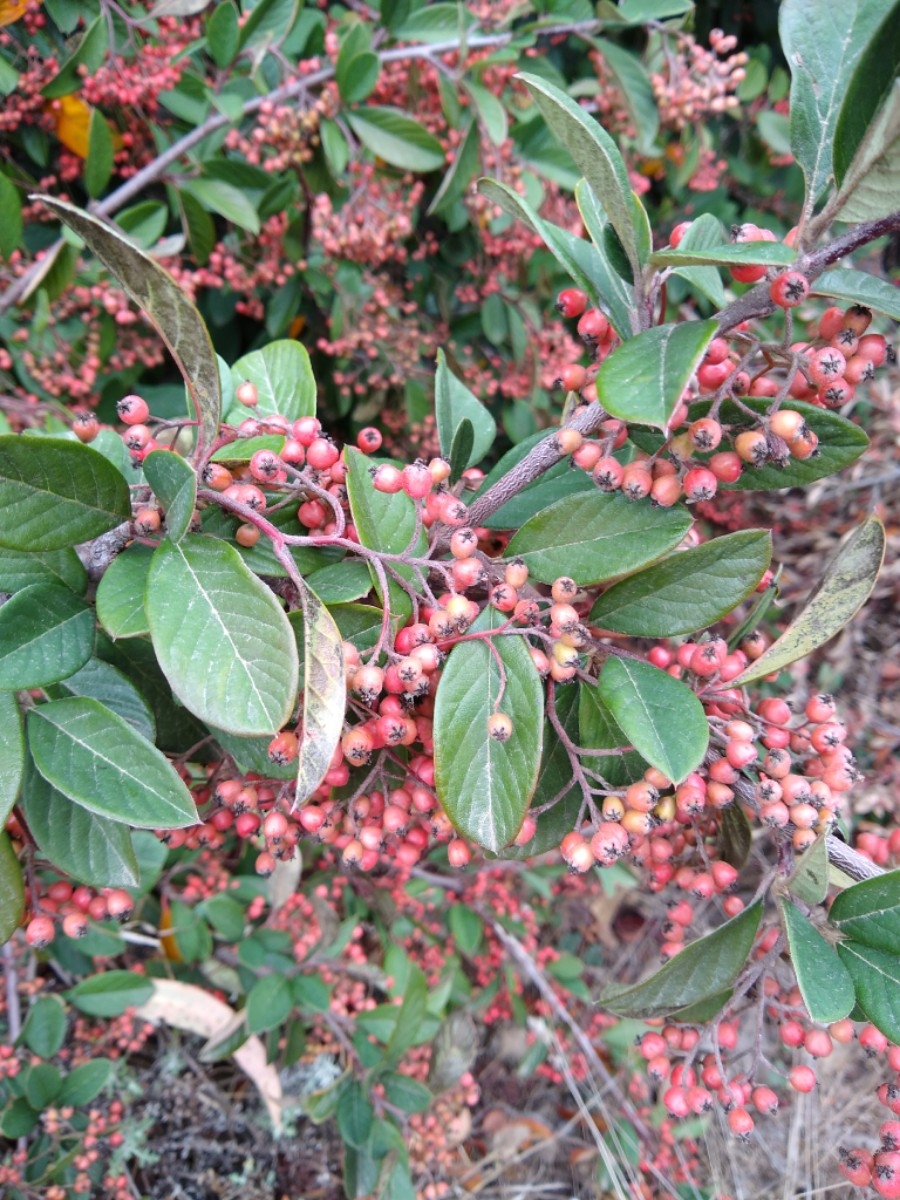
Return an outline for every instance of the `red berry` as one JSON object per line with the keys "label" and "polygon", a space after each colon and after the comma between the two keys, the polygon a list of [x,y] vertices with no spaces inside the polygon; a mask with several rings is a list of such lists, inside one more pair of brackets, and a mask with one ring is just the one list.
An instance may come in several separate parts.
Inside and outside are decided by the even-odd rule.
{"label": "red berry", "polygon": [[575,288],[568,288],[559,293],[556,303],[557,310],[563,318],[571,319],[579,317],[584,313],[587,305],[587,296],[582,290]]}
{"label": "red berry", "polygon": [[383,440],[381,432],[376,428],[371,426],[362,428],[357,435],[356,442],[357,446],[363,453],[368,454],[375,453],[381,448]]}
{"label": "red berry", "polygon": [[39,915],[32,918],[27,925],[25,933],[27,942],[35,949],[43,949],[53,941],[55,936],[55,926],[53,921],[49,916]]}
{"label": "red berry", "polygon": [[770,297],[774,304],[783,308],[795,307],[803,301],[809,292],[809,284],[806,278],[800,272],[788,270],[777,275],[770,285]]}
{"label": "red berry", "polygon": [[580,338],[589,345],[595,345],[607,338],[610,328],[609,323],[605,315],[599,309],[588,309],[581,317],[577,326],[577,331]]}
{"label": "red berry", "polygon": [[148,404],[141,396],[131,394],[121,398],[116,404],[117,412],[122,422],[130,426],[141,425],[146,421],[150,413]]}

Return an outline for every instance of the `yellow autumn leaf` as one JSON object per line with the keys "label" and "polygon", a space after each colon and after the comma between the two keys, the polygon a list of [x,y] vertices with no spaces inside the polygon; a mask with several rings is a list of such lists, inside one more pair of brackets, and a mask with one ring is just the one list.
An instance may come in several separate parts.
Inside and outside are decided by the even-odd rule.
{"label": "yellow autumn leaf", "polygon": [[[48,102],[44,110],[53,113],[55,120],[55,132],[59,140],[68,150],[82,158],[87,158],[89,146],[89,134],[92,108],[76,94],[69,94]],[[121,134],[113,128],[112,133],[113,146],[117,150],[121,148]],[[9,0],[0,0],[1,5]]]}
{"label": "yellow autumn leaf", "polygon": [[0,28],[9,25],[17,21],[23,16],[29,5],[30,0],[0,0]]}

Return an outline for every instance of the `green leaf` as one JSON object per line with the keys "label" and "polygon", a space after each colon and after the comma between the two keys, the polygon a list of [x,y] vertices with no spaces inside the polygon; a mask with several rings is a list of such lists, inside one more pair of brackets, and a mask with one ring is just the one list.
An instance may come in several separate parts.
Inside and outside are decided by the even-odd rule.
{"label": "green leaf", "polygon": [[900,1042],[900,958],[894,953],[888,953],[854,941],[847,941],[838,944],[838,953],[855,986],[857,1003],[869,1021],[894,1043]]}
{"label": "green leaf", "polygon": [[796,260],[796,250],[780,242],[744,242],[707,245],[705,236],[702,247],[685,248],[683,240],[676,249],[665,249],[652,254],[651,263],[659,267],[699,266],[710,265],[727,267],[731,266],[762,265],[774,267],[790,266]]}
{"label": "green leaf", "polygon": [[206,37],[209,53],[218,67],[225,68],[231,63],[238,49],[239,33],[238,11],[232,0],[227,0],[216,5],[206,22]]}
{"label": "green leaf", "polygon": [[126,233],[130,239],[144,249],[151,247],[163,236],[168,220],[169,214],[167,206],[157,201],[144,201],[118,213],[116,217],[116,223],[122,231]]}
{"label": "green leaf", "polygon": [[835,268],[820,275],[811,286],[811,294],[822,296],[841,302],[863,305],[900,322],[900,290],[892,283],[865,272],[849,268]]}
{"label": "green leaf", "polygon": [[70,1105],[74,1107],[79,1107],[88,1104],[113,1082],[114,1074],[114,1063],[108,1058],[95,1058],[74,1068],[64,1077],[58,1100],[60,1106]]}
{"label": "green leaf", "polygon": [[891,954],[900,955],[900,871],[892,871],[846,888],[836,898],[829,913],[829,920],[845,937]]}
{"label": "green leaf", "polygon": [[407,1114],[425,1112],[430,1106],[433,1100],[432,1094],[426,1086],[408,1075],[391,1072],[381,1076],[380,1082],[384,1088],[386,1101]]}
{"label": "green leaf", "polygon": [[474,428],[472,422],[468,417],[464,417],[458,424],[454,433],[449,453],[450,473],[450,480],[454,483],[459,480],[471,460],[474,444]]}
{"label": "green leaf", "polygon": [[[726,301],[726,294],[719,270],[713,266],[677,266],[672,268],[672,273],[684,279],[697,291],[706,296],[717,309],[724,308]],[[706,250],[713,246],[721,246],[723,235],[722,225],[712,214],[706,213],[695,219],[684,234],[678,247],[679,251]]]}
{"label": "green leaf", "polygon": [[30,1133],[41,1117],[28,1103],[24,1096],[20,1096],[7,1105],[0,1114],[0,1133],[10,1140],[15,1140]]}
{"label": "green leaf", "polygon": [[748,818],[743,808],[738,804],[733,804],[721,811],[719,818],[720,830],[720,852],[722,860],[739,869],[746,863],[752,844],[752,829]]}
{"label": "green leaf", "polygon": [[41,1111],[53,1104],[59,1094],[62,1082],[62,1077],[58,1069],[52,1064],[43,1063],[32,1066],[26,1073],[24,1082],[26,1099],[34,1110]]}
{"label": "green leaf", "polygon": [[21,1032],[22,1040],[34,1054],[45,1059],[54,1057],[64,1044],[66,1030],[66,1013],[65,1006],[61,998],[55,995],[44,995],[37,998],[31,1006]]}
{"label": "green leaf", "polygon": [[123,1015],[127,1008],[138,1007],[150,999],[153,992],[153,981],[128,970],[108,970],[85,979],[63,994],[78,1009],[90,1016],[101,1017],[114,1017]]}
{"label": "green leaf", "polygon": [[479,118],[485,129],[491,142],[496,146],[502,145],[508,138],[508,120],[506,111],[500,99],[493,94],[487,87],[471,80],[463,80],[463,86],[471,98]]}
{"label": "green leaf", "polygon": [[250,12],[250,16],[240,28],[239,39],[239,49],[243,50],[252,47],[283,40],[294,24],[299,6],[299,0],[260,0]]}
{"label": "green leaf", "polygon": [[[524,638],[500,635],[492,639],[494,654],[482,640],[464,641],[453,648],[443,669],[435,701],[434,728],[435,787],[442,806],[456,829],[464,836],[496,853],[512,841],[520,828],[536,786],[542,746],[543,718],[543,688]],[[512,719],[513,734],[502,744],[489,737],[488,718],[499,709]],[[487,609],[472,628],[487,630],[505,623],[505,617],[493,609]],[[501,690],[500,662],[505,673],[505,687]]]}
{"label": "green leaf", "polygon": [[646,157],[652,153],[659,125],[659,113],[649,78],[639,59],[619,45],[604,38],[590,38],[590,42],[600,53],[613,80],[618,86],[618,92],[629,114],[636,133],[636,145],[639,152]]}
{"label": "green leaf", "polygon": [[0,831],[0,944],[7,942],[20,924],[25,904],[24,884],[20,866],[8,835],[4,831]]}
{"label": "green leaf", "polygon": [[113,171],[115,153],[112,134],[107,120],[99,109],[93,108],[90,115],[88,153],[84,168],[84,180],[86,189],[92,198],[100,196],[108,183]]}
{"label": "green leaf", "polygon": [[[259,416],[281,414],[292,421],[305,416],[314,416],[316,411],[316,385],[307,350],[297,341],[285,339],[271,342],[261,350],[253,351],[239,359],[231,368],[236,387],[245,382],[251,382],[257,387],[258,405],[252,412]],[[250,412],[239,405],[238,409],[244,417]]]}
{"label": "green leaf", "polygon": [[632,194],[624,161],[615,143],[599,123],[564,92],[551,83],[537,76],[520,73],[516,76],[527,86],[552,132],[568,151],[606,212],[621,242],[635,275],[640,273],[641,266],[634,220]]}
{"label": "green leaf", "polygon": [[299,665],[295,641],[286,614],[270,590],[246,567],[235,550],[223,542],[200,535],[187,535],[176,545],[166,540],[155,550],[147,582],[145,606],[158,662],[174,692],[197,717],[225,730],[242,735],[272,734],[288,721],[296,701]]}
{"label": "green leaf", "polygon": [[709,627],[729,613],[756,588],[771,560],[771,534],[763,530],[746,530],[714,539],[695,548],[673,554],[643,571],[615,584],[599,597],[590,612],[589,622],[613,631],[648,637],[670,637]]}
{"label": "green leaf", "polygon": [[841,190],[851,164],[875,121],[876,115],[886,102],[890,93],[897,90],[897,77],[900,70],[900,6],[896,1],[887,8],[881,4],[883,19],[880,27],[864,48],[843,94],[834,132],[833,161],[835,183]]}
{"label": "green leaf", "polygon": [[0,828],[2,828],[16,800],[25,764],[25,746],[21,713],[15,696],[10,692],[1,692],[0,697]]}
{"label": "green leaf", "polygon": [[392,28],[392,36],[395,40],[413,42],[441,42],[460,35],[464,29],[470,28],[476,21],[474,14],[458,3],[439,2],[425,4],[413,13],[408,14],[396,28]]}
{"label": "green leaf", "polygon": [[781,902],[781,911],[792,964],[804,1004],[812,1020],[824,1024],[841,1020],[851,1012],[855,1002],[854,986],[850,975],[834,948],[792,902],[784,898]]}
{"label": "green leaf", "polygon": [[709,728],[703,707],[694,692],[682,682],[646,662],[609,656],[602,669],[598,681],[598,692],[616,722],[635,748],[649,764],[661,771],[675,783],[679,783],[702,762],[708,746]]}
{"label": "green leaf", "polygon": [[826,836],[820,835],[812,845],[799,856],[796,867],[788,879],[787,883],[790,893],[810,906],[822,904],[827,896],[829,883],[829,863]]}
{"label": "green leaf", "polygon": [[347,104],[363,102],[376,87],[381,71],[381,62],[378,56],[370,50],[366,50],[346,59],[342,52],[339,56],[336,72],[336,80],[341,97]]}
{"label": "green leaf", "polygon": [[221,418],[221,395],[218,366],[209,334],[197,310],[166,271],[112,228],[67,203],[45,196],[31,197],[38,199],[79,235],[118,281],[127,294],[145,313],[161,337],[183,377],[194,407],[198,425],[194,456],[201,458],[216,436]]}
{"label": "green leaf", "polygon": [[208,211],[216,213],[255,236],[260,233],[260,222],[256,207],[245,191],[224,181],[205,178],[186,181],[182,186],[182,192],[191,196]]}
{"label": "green leaf", "polygon": [[273,974],[262,977],[256,982],[248,993],[246,1006],[247,1026],[251,1034],[257,1034],[283,1024],[293,1009],[293,998],[289,981],[281,975]]}
{"label": "green leaf", "polygon": [[863,53],[887,15],[883,0],[847,0],[839,5],[823,5],[817,0],[784,0],[779,10],[779,29],[782,47],[792,74],[790,101],[790,134],[793,153],[805,176],[808,202],[814,204],[820,197],[832,174],[832,154],[836,124],[851,80]]}
{"label": "green leaf", "polygon": [[205,267],[216,244],[217,236],[213,219],[200,202],[181,188],[177,194],[183,229],[193,254],[198,264]]}
{"label": "green leaf", "polygon": [[105,572],[98,586],[96,600],[98,621],[111,638],[130,637],[148,632],[149,625],[144,607],[144,596],[153,553],[153,548],[135,543],[116,557]]}
{"label": "green leaf", "polygon": [[177,900],[173,900],[170,911],[172,924],[168,936],[173,937],[178,956],[185,963],[203,963],[211,957],[213,949],[211,934],[200,910]]}
{"label": "green leaf", "polygon": [[84,601],[66,588],[55,584],[37,583],[18,592],[0,608],[0,689],[22,690],[40,687],[64,679],[84,665],[92,654],[94,643],[94,614]]}
{"label": "green leaf", "polygon": [[34,552],[59,550],[95,538],[131,518],[131,505],[127,483],[120,473],[98,452],[80,443],[15,435],[2,435],[0,439],[0,508],[4,515],[0,533],[0,545],[15,550]]}
{"label": "green leaf", "polygon": [[416,1043],[420,1036],[422,1023],[426,1018],[428,995],[428,986],[424,972],[415,963],[410,963],[408,974],[403,987],[403,998],[394,1027],[387,1042],[384,1058],[387,1062],[396,1063],[410,1047]]}
{"label": "green leaf", "polygon": [[471,423],[473,432],[473,446],[463,469],[476,464],[487,454],[496,436],[496,423],[490,413],[468,388],[448,367],[444,351],[438,348],[435,381],[435,416],[442,455],[449,457],[457,430],[462,420],[466,419]]}
{"label": "green leaf", "polygon": [[5,215],[0,227],[0,256],[8,260],[21,243],[23,234],[23,221],[21,213],[21,199],[18,189],[4,173],[0,172],[0,210]]}
{"label": "green leaf", "polygon": [[716,319],[693,321],[652,327],[624,344],[602,364],[596,380],[599,401],[611,415],[625,421],[652,425],[665,430],[689,380],[718,328]]}
{"label": "green leaf", "polygon": [[95,657],[90,659],[80,670],[65,679],[58,690],[73,696],[86,696],[97,700],[130,723],[137,732],[152,742],[156,737],[155,721],[151,710],[137,689],[125,675],[115,667]]}
{"label": "green leaf", "polygon": [[304,803],[320,784],[328,770],[333,753],[341,738],[346,704],[346,684],[341,633],[329,611],[308,587],[303,587],[300,592],[303,615],[304,657],[305,678],[295,797],[294,806]]}
{"label": "green leaf", "polygon": [[679,544],[693,523],[690,516],[683,507],[662,508],[627,500],[622,493],[603,494],[596,490],[567,496],[532,517],[512,538],[506,551],[510,557],[522,557],[528,565],[531,577],[549,584],[562,575],[569,575],[581,586],[629,574],[657,559]]}
{"label": "green leaf", "polygon": [[368,566],[360,560],[348,558],[321,568],[306,577],[306,581],[319,600],[326,604],[349,603],[363,598],[369,594],[372,586]]}
{"label": "green leaf", "polygon": [[27,725],[29,744],[37,769],[50,784],[88,810],[138,828],[171,828],[188,826],[198,820],[194,802],[184,783],[164,755],[124,720],[94,699],[76,697],[39,705],[28,712]]}
{"label": "green leaf", "polygon": [[[572,739],[587,750],[620,750],[629,745],[629,740],[614,718],[597,685],[581,680],[577,688],[578,698],[576,736]],[[635,750],[622,753],[589,757],[590,769],[597,771],[612,788],[622,788],[640,778],[647,766],[646,762]]]}
{"label": "green leaf", "polygon": [[853,159],[848,166],[835,205],[842,221],[866,221],[888,215],[896,209],[898,189],[900,185],[900,80],[898,80],[867,130]]}
{"label": "green leaf", "polygon": [[336,1118],[338,1129],[343,1140],[348,1146],[359,1149],[365,1145],[369,1138],[374,1120],[374,1109],[362,1084],[356,1080],[351,1080],[342,1093],[336,1112]]}
{"label": "green leaf", "polygon": [[447,914],[447,920],[449,931],[453,937],[456,948],[465,956],[470,957],[477,952],[483,942],[484,936],[484,923],[481,917],[471,909],[463,905],[452,905]]}
{"label": "green leaf", "polygon": [[[80,88],[84,74],[91,75],[103,64],[109,49],[109,25],[104,14],[100,13],[88,26],[74,51],[63,64],[59,71],[47,85],[41,90],[41,94],[45,99],[52,100],[71,94]],[[86,67],[86,72],[79,71],[79,67]]]}
{"label": "green leaf", "polygon": [[859,526],[831,560],[821,580],[809,597],[804,608],[792,621],[787,630],[737,677],[733,685],[741,686],[808,656],[846,626],[866,601],[874,586],[883,561],[885,549],[885,530],[880,520],[874,516],[868,518]]}
{"label": "green leaf", "polygon": [[219,892],[203,902],[203,911],[210,922],[221,935],[229,942],[239,941],[243,936],[246,925],[246,915],[244,906],[232,896]]}
{"label": "green leaf", "polygon": [[0,549],[0,591],[17,592],[35,583],[60,583],[79,595],[84,595],[87,584],[87,573],[76,553],[70,546],[56,551],[34,552]]}
{"label": "green leaf", "polygon": [[627,986],[606,986],[599,998],[600,1005],[618,1015],[645,1019],[661,1016],[714,997],[733,983],[749,956],[762,913],[762,903],[758,901],[713,932],[689,944],[658,972],[638,984]]}
{"label": "green leaf", "polygon": [[139,869],[128,828],[118,821],[110,820],[82,806],[53,786],[30,764],[23,789],[22,803],[29,829],[43,855],[60,871],[82,882],[97,887],[136,887],[139,882]]}
{"label": "green leaf", "polygon": [[187,462],[171,450],[162,449],[153,451],[143,460],[142,465],[145,477],[164,510],[166,534],[171,541],[177,542],[185,535],[193,518],[196,504],[197,486],[196,474]]}
{"label": "green leaf", "polygon": [[402,170],[426,173],[442,168],[445,164],[445,155],[439,141],[409,115],[397,109],[367,105],[363,110],[345,113],[346,120],[357,137],[371,153],[385,162]]}

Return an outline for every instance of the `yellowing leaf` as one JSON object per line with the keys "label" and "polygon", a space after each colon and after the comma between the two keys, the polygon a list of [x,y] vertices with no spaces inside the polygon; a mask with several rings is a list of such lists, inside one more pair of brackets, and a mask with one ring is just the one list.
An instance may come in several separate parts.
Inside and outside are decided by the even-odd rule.
{"label": "yellowing leaf", "polygon": [[[55,132],[59,140],[68,150],[82,158],[87,158],[89,146],[89,134],[92,108],[76,94],[69,94],[47,102],[44,109],[55,116]],[[111,129],[113,145],[116,150],[121,149],[122,141],[120,133],[116,129]],[[11,0],[0,0],[0,14],[4,4]],[[0,19],[0,25],[5,23]]]}
{"label": "yellowing leaf", "polygon": [[22,17],[27,9],[29,4],[29,0],[0,0],[0,27],[14,23]]}

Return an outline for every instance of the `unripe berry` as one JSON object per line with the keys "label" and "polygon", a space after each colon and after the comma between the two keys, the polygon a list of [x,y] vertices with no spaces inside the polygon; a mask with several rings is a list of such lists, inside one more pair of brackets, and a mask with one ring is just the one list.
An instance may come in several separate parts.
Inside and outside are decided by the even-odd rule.
{"label": "unripe berry", "polygon": [[769,451],[768,442],[765,435],[760,429],[742,431],[734,440],[735,451],[743,461],[757,467],[762,465],[767,459]]}
{"label": "unripe berry", "polygon": [[460,838],[455,838],[448,843],[447,850],[448,860],[451,866],[456,869],[460,869],[468,865],[471,859],[471,852],[467,843]]}
{"label": "unripe berry", "polygon": [[816,1076],[814,1071],[811,1067],[801,1064],[797,1064],[791,1069],[788,1076],[790,1085],[794,1090],[803,1093],[808,1093],[812,1091],[816,1084]]}
{"label": "unripe berry", "polygon": [[244,381],[235,389],[235,395],[238,402],[248,407],[256,407],[258,403],[258,392],[256,386],[250,381]]}
{"label": "unripe berry", "polygon": [[100,429],[100,423],[93,412],[82,412],[75,415],[72,427],[77,438],[83,443],[89,443],[95,439]]}
{"label": "unripe berry", "polygon": [[488,718],[487,727],[489,737],[493,740],[502,743],[507,741],[511,736],[513,732],[513,724],[509,716],[501,712],[495,712]]}

